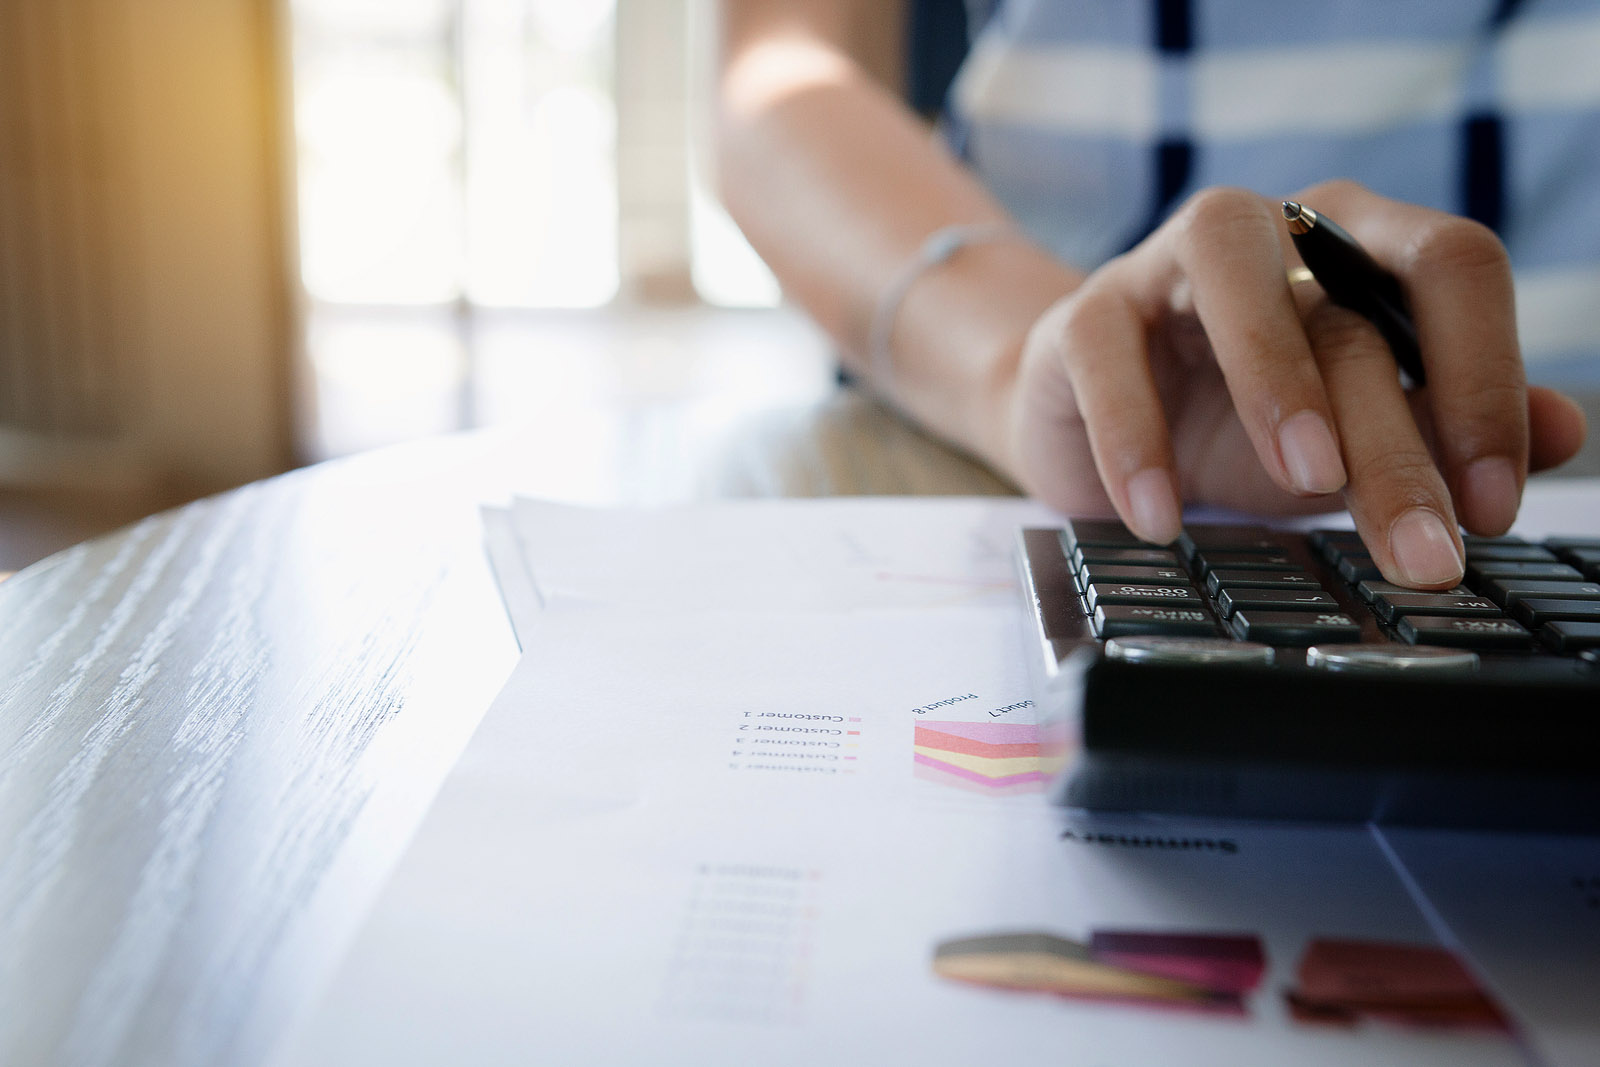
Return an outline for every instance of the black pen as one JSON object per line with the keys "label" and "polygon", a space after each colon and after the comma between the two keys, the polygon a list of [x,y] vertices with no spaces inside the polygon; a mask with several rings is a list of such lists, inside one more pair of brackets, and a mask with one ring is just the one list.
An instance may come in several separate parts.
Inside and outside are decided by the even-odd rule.
{"label": "black pen", "polygon": [[1327,218],[1296,202],[1283,201],[1282,210],[1296,248],[1306,266],[1334,303],[1363,315],[1378,330],[1388,344],[1398,365],[1417,387],[1426,384],[1416,333],[1399,281],[1376,262],[1350,234]]}

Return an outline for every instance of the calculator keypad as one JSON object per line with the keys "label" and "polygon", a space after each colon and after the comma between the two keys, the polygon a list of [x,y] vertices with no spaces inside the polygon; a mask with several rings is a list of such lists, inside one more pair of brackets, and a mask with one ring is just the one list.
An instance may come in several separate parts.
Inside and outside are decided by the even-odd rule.
{"label": "calculator keypad", "polygon": [[[1060,533],[1063,552],[1071,564],[1083,610],[1100,640],[1139,638],[1229,640],[1273,648],[1326,648],[1306,660],[1331,669],[1418,669],[1418,664],[1474,662],[1463,651],[1585,653],[1600,649],[1600,538],[1552,538],[1538,545],[1516,537],[1467,537],[1467,575],[1463,584],[1446,591],[1420,591],[1386,582],[1360,540],[1352,531],[1320,530],[1303,535],[1250,525],[1192,525],[1171,548],[1147,545],[1116,522],[1076,520]],[[1395,653],[1337,655],[1337,648],[1357,644],[1375,648],[1394,646]],[[1404,647],[1417,647],[1416,656],[1398,651]]]}

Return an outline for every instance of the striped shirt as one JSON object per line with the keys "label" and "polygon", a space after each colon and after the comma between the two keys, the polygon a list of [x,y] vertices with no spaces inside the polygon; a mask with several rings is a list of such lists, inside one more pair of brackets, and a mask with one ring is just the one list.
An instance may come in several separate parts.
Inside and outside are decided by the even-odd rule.
{"label": "striped shirt", "polygon": [[1516,276],[1519,328],[1531,380],[1573,387],[1600,386],[1600,0],[1331,0],[1307,5],[1259,0],[972,0],[984,21],[951,92],[947,129],[952,144],[1030,232],[1068,262],[1090,269],[1138,242],[1191,193],[1214,184],[1249,188],[1276,199],[1330,177],[1350,178],[1391,197],[1473,217],[1496,229],[1507,246]]}

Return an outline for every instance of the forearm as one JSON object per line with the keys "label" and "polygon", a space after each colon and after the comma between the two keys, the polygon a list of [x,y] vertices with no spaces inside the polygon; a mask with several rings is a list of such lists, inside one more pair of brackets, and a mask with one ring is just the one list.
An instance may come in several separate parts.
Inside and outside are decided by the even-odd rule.
{"label": "forearm", "polygon": [[[721,91],[720,160],[725,200],[738,222],[793,297],[832,335],[849,366],[862,377],[885,377],[869,358],[871,323],[887,292],[930,234],[950,224],[1005,223],[1006,214],[967,172],[939,147],[915,117],[836,49],[800,28],[733,27]],[[1021,238],[972,244],[918,276],[896,310],[889,342],[893,382],[875,381],[895,402],[931,429],[1004,469],[1009,466],[1002,420],[1023,340],[1042,311],[1081,281],[1079,275]]]}

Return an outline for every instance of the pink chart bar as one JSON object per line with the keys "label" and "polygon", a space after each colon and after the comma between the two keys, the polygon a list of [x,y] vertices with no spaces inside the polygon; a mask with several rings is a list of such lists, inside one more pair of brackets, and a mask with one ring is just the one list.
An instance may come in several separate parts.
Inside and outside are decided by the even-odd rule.
{"label": "pink chart bar", "polygon": [[1032,724],[991,722],[987,723],[975,723],[936,721],[918,721],[917,727],[957,737],[989,744],[1021,744],[1036,743],[1040,740],[1038,727]]}

